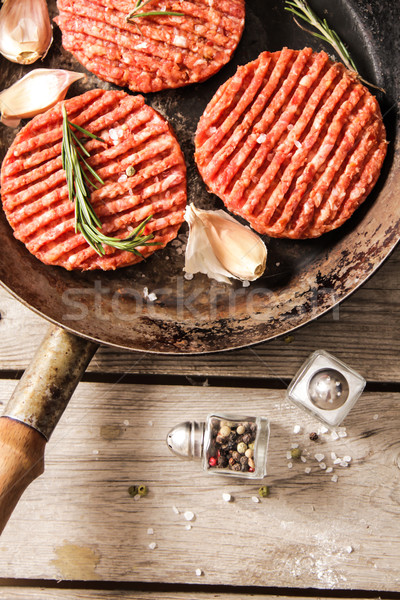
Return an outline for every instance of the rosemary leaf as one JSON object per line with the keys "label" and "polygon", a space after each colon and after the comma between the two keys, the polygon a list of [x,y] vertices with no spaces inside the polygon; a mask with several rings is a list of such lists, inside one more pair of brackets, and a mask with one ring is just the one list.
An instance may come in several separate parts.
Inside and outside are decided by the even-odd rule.
{"label": "rosemary leaf", "polygon": [[[90,202],[88,185],[97,189],[97,186],[91,181],[88,172],[101,184],[105,183],[84,158],[89,158],[90,154],[73,131],[73,128],[79,131],[87,137],[103,142],[105,141],[79,126],[69,121],[64,104],[62,108],[63,122],[62,130],[63,134],[61,154],[62,158],[62,165],[66,176],[69,199],[75,204],[75,230],[81,233],[89,245],[100,255],[105,255],[104,245],[131,252],[138,256],[143,257],[137,248],[143,246],[158,245],[158,242],[152,242],[153,234],[144,235],[143,230],[152,217],[152,215],[148,217],[134,229],[129,237],[122,239],[108,236],[101,232],[102,225]],[[142,0],[138,0],[139,5]]]}
{"label": "rosemary leaf", "polygon": [[[375,88],[385,93],[383,89],[367,81],[361,77],[349,52],[345,45],[337,33],[329,27],[326,19],[320,19],[311,8],[306,0],[285,0],[285,9],[294,15],[294,20],[299,27],[314,36],[331,45],[334,49],[346,67],[350,70],[356,73],[360,81],[371,87]],[[297,17],[316,29],[317,31],[312,31],[302,26],[295,17]]]}
{"label": "rosemary leaf", "polygon": [[184,16],[184,13],[182,13],[171,11],[148,11],[150,12],[137,13],[133,14],[125,19],[128,21],[135,18],[153,16]]}
{"label": "rosemary leaf", "polygon": [[184,13],[176,12],[175,11],[157,10],[142,12],[137,12],[150,2],[153,0],[137,0],[136,4],[134,8],[126,17],[126,21],[129,22],[133,19],[141,17],[156,16],[185,16]]}

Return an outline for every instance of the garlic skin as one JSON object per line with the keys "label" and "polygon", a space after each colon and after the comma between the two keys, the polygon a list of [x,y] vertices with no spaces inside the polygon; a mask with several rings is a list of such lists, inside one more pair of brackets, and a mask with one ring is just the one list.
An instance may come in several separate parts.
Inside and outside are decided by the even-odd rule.
{"label": "garlic skin", "polygon": [[201,272],[218,281],[231,284],[230,278],[246,281],[253,281],[260,277],[265,271],[267,255],[267,249],[260,237],[248,227],[241,224],[228,214],[221,210],[209,211],[196,208],[192,203],[185,210],[185,219],[189,225],[189,236],[186,250],[184,271],[189,274]]}
{"label": "garlic skin", "polygon": [[52,29],[46,0],[5,0],[0,11],[0,53],[12,62],[28,65],[45,56],[53,40]]}
{"label": "garlic skin", "polygon": [[11,127],[17,127],[21,119],[25,118],[29,118],[44,112],[53,106],[59,101],[64,99],[70,85],[74,82],[86,76],[77,72],[58,69],[35,69],[26,75],[11,86],[0,93],[0,101],[1,123]]}

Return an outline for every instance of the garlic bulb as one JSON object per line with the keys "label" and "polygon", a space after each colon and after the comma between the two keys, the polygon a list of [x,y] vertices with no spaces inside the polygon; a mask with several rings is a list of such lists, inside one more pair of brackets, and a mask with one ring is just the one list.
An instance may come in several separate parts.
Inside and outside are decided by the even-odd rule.
{"label": "garlic bulb", "polygon": [[212,211],[200,210],[192,204],[186,207],[185,218],[189,225],[189,236],[186,250],[184,271],[189,274],[201,272],[220,282],[231,283],[229,277],[245,281],[252,281],[260,277],[264,272],[266,264],[267,252],[266,246],[259,236],[248,227],[241,224],[222,210]]}
{"label": "garlic bulb", "polygon": [[79,79],[83,78],[84,74],[72,71],[57,69],[35,69],[26,75],[11,86],[0,93],[0,102],[1,122],[11,127],[16,127],[22,118],[29,118],[44,112],[53,106],[60,100],[64,99],[68,89],[71,84]]}
{"label": "garlic bulb", "polygon": [[0,11],[0,53],[10,61],[22,64],[31,64],[40,58],[45,56],[52,42],[52,27],[50,21],[46,0],[5,0]]}

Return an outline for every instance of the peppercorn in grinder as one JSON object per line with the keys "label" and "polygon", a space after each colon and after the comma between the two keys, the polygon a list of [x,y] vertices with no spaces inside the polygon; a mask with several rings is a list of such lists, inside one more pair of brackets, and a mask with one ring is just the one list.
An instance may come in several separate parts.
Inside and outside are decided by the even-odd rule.
{"label": "peppercorn in grinder", "polygon": [[207,418],[205,422],[184,422],[174,427],[167,435],[167,444],[173,453],[182,458],[202,460],[203,469],[210,473],[254,479],[261,479],[267,475],[267,453],[270,429],[268,419],[264,417],[242,417],[211,414]]}

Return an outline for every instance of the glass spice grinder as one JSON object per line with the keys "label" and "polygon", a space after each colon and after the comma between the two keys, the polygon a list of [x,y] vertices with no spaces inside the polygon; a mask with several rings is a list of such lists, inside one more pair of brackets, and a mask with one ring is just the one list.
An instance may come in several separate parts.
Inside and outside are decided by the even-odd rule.
{"label": "glass spice grinder", "polygon": [[210,414],[204,422],[184,422],[174,427],[167,435],[167,445],[174,454],[182,458],[194,460],[202,460],[203,469],[212,474],[218,474],[251,479],[261,479],[266,476],[267,454],[270,429],[268,419],[264,417],[244,417]]}

